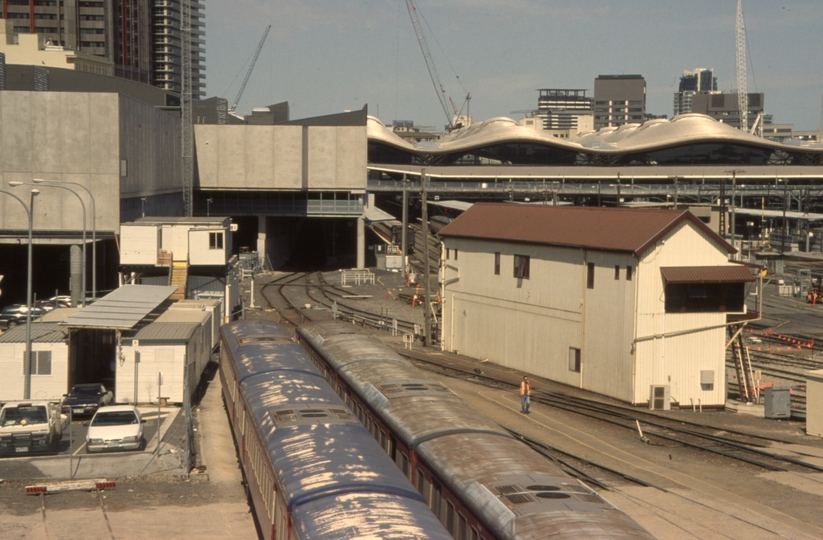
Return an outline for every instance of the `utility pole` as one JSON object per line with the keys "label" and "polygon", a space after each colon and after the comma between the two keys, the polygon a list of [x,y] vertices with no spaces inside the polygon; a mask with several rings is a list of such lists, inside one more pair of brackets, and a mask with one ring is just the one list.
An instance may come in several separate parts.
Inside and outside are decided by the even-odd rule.
{"label": "utility pole", "polygon": [[424,312],[424,331],[425,335],[424,342],[425,347],[431,345],[431,325],[430,282],[429,232],[428,223],[427,200],[427,181],[425,173],[425,169],[421,169],[421,189],[422,219],[424,263],[424,274],[423,278],[424,290],[424,298],[423,302]]}
{"label": "utility pole", "polygon": [[191,53],[192,42],[191,19],[191,3],[195,0],[181,0],[181,54],[182,58],[181,89],[181,138],[183,199],[185,216],[189,217],[193,216],[193,136],[192,113],[192,76]]}
{"label": "utility pole", "polygon": [[787,234],[787,221],[786,217],[788,200],[787,195],[788,178],[783,178],[784,185],[783,206],[783,225],[781,239],[781,248],[780,252],[783,256],[785,249],[785,241]]}
{"label": "utility pole", "polygon": [[405,278],[407,275],[407,264],[406,264],[408,252],[408,239],[407,235],[408,225],[408,201],[407,178],[404,172],[403,177],[402,213],[402,217],[401,246],[403,266],[403,274]]}

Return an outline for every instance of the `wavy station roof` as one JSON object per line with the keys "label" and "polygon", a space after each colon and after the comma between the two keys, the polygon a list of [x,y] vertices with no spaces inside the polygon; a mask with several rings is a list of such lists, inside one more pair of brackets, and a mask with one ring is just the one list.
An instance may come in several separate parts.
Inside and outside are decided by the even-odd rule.
{"label": "wavy station roof", "polygon": [[673,165],[795,165],[816,166],[823,165],[823,144],[789,144],[770,141],[746,133],[705,115],[692,113],[677,116],[670,120],[657,119],[638,124],[628,124],[618,128],[610,127],[564,139],[554,137],[552,133],[521,125],[509,118],[497,117],[456,130],[437,141],[429,141],[413,144],[399,137],[373,116],[368,118],[369,160],[370,164],[421,165],[539,165],[640,166]]}

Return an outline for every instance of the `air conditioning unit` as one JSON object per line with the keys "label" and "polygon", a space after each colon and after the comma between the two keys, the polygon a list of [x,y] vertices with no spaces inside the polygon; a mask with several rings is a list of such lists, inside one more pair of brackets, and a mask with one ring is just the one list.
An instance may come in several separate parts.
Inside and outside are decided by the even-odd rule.
{"label": "air conditioning unit", "polygon": [[670,385],[652,385],[650,389],[650,395],[649,406],[650,410],[670,410]]}

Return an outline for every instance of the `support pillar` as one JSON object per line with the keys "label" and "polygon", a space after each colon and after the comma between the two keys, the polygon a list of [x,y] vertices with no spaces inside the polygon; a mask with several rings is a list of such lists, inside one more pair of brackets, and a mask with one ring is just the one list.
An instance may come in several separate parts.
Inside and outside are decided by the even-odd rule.
{"label": "support pillar", "polygon": [[267,216],[258,216],[258,230],[256,250],[258,254],[258,262],[261,266],[265,266],[266,257],[267,223]]}
{"label": "support pillar", "polygon": [[365,269],[365,218],[363,214],[357,218],[356,231],[356,241],[357,247],[356,269]]}
{"label": "support pillar", "polygon": [[82,268],[83,264],[82,251],[80,245],[70,245],[70,291],[72,306],[77,307],[81,306],[82,293],[83,289],[82,284]]}

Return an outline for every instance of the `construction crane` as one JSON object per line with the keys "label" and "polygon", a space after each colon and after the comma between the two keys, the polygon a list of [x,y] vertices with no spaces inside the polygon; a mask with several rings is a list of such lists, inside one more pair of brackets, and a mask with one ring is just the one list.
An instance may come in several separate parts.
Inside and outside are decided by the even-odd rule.
{"label": "construction crane", "polygon": [[451,116],[448,111],[445,92],[438,75],[426,40],[417,13],[417,7],[412,0],[406,0],[407,8],[429,73],[434,86],[443,111],[447,119],[447,129],[451,130],[453,127],[453,121]]}
{"label": "construction crane", "polygon": [[268,25],[265,30],[253,56],[251,63],[243,81],[235,98],[233,103],[229,109],[230,114],[234,112],[239,102],[258,58],[269,32],[271,25]]}
{"label": "construction crane", "polygon": [[737,4],[736,27],[736,76],[737,82],[738,104],[740,119],[740,130],[748,131],[748,107],[746,61],[746,40],[742,6],[742,0],[738,0]]}

